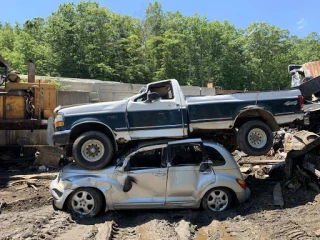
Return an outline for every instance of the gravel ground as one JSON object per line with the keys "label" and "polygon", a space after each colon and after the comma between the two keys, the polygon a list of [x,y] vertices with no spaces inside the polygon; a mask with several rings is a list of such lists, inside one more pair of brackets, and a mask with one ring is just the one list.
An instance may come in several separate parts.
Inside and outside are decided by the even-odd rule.
{"label": "gravel ground", "polygon": [[246,204],[232,209],[224,213],[212,213],[201,210],[149,210],[111,211],[93,219],[72,219],[69,214],[59,211],[54,211],[51,205],[51,198],[48,189],[51,180],[45,179],[31,180],[36,189],[23,181],[0,181],[0,197],[3,207],[0,217],[1,224],[0,229],[0,239],[147,239],[196,239],[200,240],[209,239],[309,239],[320,239],[320,195],[309,189],[290,190],[283,188],[285,207],[281,209],[273,206],[273,188],[277,182],[266,179],[257,179],[252,176],[246,179],[252,193],[252,197]]}

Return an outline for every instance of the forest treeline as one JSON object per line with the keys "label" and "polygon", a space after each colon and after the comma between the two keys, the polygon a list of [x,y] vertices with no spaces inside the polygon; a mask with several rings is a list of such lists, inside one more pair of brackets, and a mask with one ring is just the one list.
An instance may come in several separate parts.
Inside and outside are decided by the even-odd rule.
{"label": "forest treeline", "polygon": [[27,74],[27,65],[29,58],[36,63],[37,75],[98,79],[102,80],[135,83],[146,83],[163,79],[174,78],[178,80],[181,85],[205,86],[209,82],[213,82],[215,86],[220,86],[225,89],[271,90],[290,88],[290,77],[287,72],[287,66],[291,63],[302,63],[320,59],[319,33],[311,33],[303,39],[293,35],[288,31],[267,23],[253,22],[245,29],[239,29],[227,21],[222,22],[209,20],[205,15],[184,16],[179,12],[164,12],[159,2],[150,3],[146,9],[142,19],[116,13],[105,7],[101,7],[97,2],[85,1],[77,4],[71,3],[63,4],[46,19],[36,18],[26,21],[23,25],[4,23],[0,23],[0,53],[10,64],[11,68]]}

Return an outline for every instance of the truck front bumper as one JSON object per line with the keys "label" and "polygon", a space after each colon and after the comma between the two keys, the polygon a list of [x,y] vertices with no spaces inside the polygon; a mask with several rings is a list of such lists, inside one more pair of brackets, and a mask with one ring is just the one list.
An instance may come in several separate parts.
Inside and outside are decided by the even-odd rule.
{"label": "truck front bumper", "polygon": [[56,145],[61,145],[59,146],[66,145],[70,142],[69,141],[71,132],[71,130],[66,130],[62,131],[58,131],[54,133],[52,137],[53,141],[53,143]]}

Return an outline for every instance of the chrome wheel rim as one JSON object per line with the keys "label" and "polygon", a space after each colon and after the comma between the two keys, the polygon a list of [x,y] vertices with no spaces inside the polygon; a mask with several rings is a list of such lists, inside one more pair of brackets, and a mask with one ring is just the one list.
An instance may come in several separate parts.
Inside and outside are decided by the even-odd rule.
{"label": "chrome wheel rim", "polygon": [[89,140],[85,142],[82,146],[81,151],[82,155],[86,161],[93,162],[95,162],[101,159],[104,154],[105,148],[104,150],[104,146],[101,141],[93,139],[94,140]]}
{"label": "chrome wheel rim", "polygon": [[94,200],[92,195],[86,191],[79,191],[72,197],[72,201],[71,204],[73,211],[74,211],[82,215],[86,215],[92,212],[94,208]]}
{"label": "chrome wheel rim", "polygon": [[222,211],[226,209],[228,205],[229,201],[228,196],[223,190],[214,190],[208,195],[207,200],[207,204],[210,210],[215,211]]}
{"label": "chrome wheel rim", "polygon": [[265,146],[267,142],[267,136],[265,132],[261,129],[259,128],[255,128],[251,130],[248,135],[248,141],[250,145],[251,146],[255,148],[261,148]]}

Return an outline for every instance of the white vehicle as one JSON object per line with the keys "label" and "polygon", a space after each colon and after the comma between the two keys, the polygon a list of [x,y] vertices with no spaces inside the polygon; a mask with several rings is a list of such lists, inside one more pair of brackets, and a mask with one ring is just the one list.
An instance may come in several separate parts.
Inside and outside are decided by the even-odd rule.
{"label": "white vehicle", "polygon": [[69,165],[64,168],[50,186],[50,191],[54,198],[53,204],[55,209],[67,209],[85,216],[93,217],[102,211],[125,209],[160,208],[197,208],[201,206],[210,211],[223,211],[228,209],[236,203],[243,203],[250,197],[250,190],[246,185],[237,164],[229,152],[222,146],[212,142],[199,139],[189,139],[176,141],[164,140],[140,144],[137,148],[128,152],[114,161],[113,165],[101,170],[86,170],[74,164]]}

